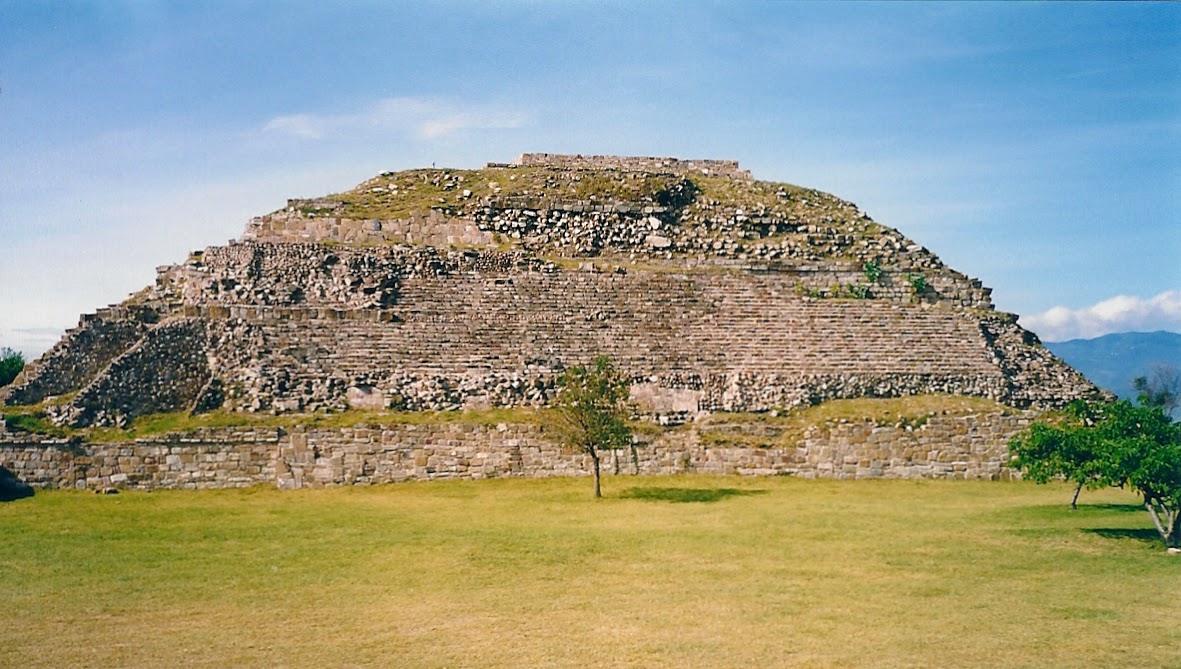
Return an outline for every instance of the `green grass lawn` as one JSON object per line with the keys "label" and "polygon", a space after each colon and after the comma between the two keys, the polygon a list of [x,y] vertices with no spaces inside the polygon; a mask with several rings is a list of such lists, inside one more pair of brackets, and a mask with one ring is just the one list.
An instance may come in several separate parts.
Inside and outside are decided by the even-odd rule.
{"label": "green grass lawn", "polygon": [[588,479],[421,483],[281,492],[268,489],[138,493],[107,496],[53,490],[0,507],[0,667],[866,667],[1181,667],[1181,558],[1165,554],[1135,496],[1117,490],[1083,494],[1079,511],[1068,510],[1069,488],[1021,483],[901,481],[806,481],[788,478],[606,478],[605,500],[592,500]]}

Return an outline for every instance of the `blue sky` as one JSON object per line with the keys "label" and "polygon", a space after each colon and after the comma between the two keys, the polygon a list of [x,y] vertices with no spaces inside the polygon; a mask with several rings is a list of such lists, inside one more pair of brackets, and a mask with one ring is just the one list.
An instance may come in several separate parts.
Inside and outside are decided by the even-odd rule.
{"label": "blue sky", "polygon": [[84,313],[118,301],[153,281],[155,266],[182,261],[189,251],[238,237],[249,217],[280,208],[287,198],[341,191],[382,170],[430,166],[475,167],[530,151],[734,158],[760,178],[811,186],[839,195],[934,251],[948,264],[993,286],[995,304],[1050,341],[1128,330],[1181,329],[1181,3],[714,3],[68,2],[11,0],[0,5],[0,344],[39,355]]}

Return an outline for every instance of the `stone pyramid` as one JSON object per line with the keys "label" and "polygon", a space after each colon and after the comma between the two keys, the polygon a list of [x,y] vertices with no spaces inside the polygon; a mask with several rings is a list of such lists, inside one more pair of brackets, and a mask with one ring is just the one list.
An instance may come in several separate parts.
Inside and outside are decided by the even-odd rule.
{"label": "stone pyramid", "polygon": [[251,220],[239,241],[194,252],[182,263],[159,268],[156,283],[116,305],[91,313],[2,393],[7,404],[32,404],[58,397],[48,410],[60,425],[119,425],[142,414],[177,411],[310,412],[370,408],[429,411],[544,404],[553,396],[555,378],[565,368],[607,354],[634,379],[633,394],[642,411],[663,421],[685,420],[705,411],[758,412],[814,404],[836,398],[944,393],[992,398],[1015,408],[1051,408],[1100,391],[1053,355],[1011,315],[994,310],[989,289],[944,265],[935,255],[846,202],[817,190],[755,180],[734,161],[528,154],[478,170],[426,169],[383,173],[342,194],[289,201],[284,209]]}

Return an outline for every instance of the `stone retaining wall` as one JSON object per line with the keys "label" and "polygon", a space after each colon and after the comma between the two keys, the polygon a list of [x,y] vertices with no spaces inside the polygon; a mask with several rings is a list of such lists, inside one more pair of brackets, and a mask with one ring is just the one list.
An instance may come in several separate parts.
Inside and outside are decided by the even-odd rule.
{"label": "stone retaining wall", "polygon": [[23,480],[37,487],[95,489],[112,487],[133,489],[246,487],[274,480],[274,452],[283,432],[273,428],[224,428],[200,430],[184,434],[172,434],[126,442],[92,444],[67,440],[34,440],[19,434],[0,434],[0,462]]}
{"label": "stone retaining wall", "polygon": [[477,246],[490,247],[496,245],[492,233],[482,230],[475,221],[444,215],[435,209],[403,219],[354,219],[338,217],[307,217],[296,211],[281,211],[254,218],[250,221],[243,236],[243,240],[257,240],[291,242],[340,242],[348,244],[396,244],[427,245],[441,248]]}
{"label": "stone retaining wall", "polygon": [[[699,171],[703,173],[734,178],[751,179],[751,173],[747,170],[740,170],[738,161],[710,159],[695,160],[664,157],[651,157],[536,153],[524,153],[512,162],[512,166],[534,166],[573,169],[612,169],[629,171],[664,172],[676,172]],[[489,166],[500,166],[494,163]]]}
{"label": "stone retaining wall", "polygon": [[[476,425],[454,423],[430,425],[391,424],[337,428],[222,428],[105,444],[21,439],[20,435],[0,433],[0,463],[28,483],[40,487],[92,489],[219,488],[267,484],[286,488],[383,483],[417,480],[569,476],[589,475],[589,457],[558,446],[539,426],[524,424]],[[733,444],[711,439],[706,427],[689,426],[644,438],[637,445],[635,463],[628,452],[620,453],[620,472],[653,475],[691,473],[799,476],[809,478],[949,478],[994,479],[1009,477],[1007,442],[1031,423],[1034,413],[930,417],[919,427],[856,421],[812,426],[787,447],[777,438]],[[604,457],[604,473],[611,475],[615,468],[612,455]]]}

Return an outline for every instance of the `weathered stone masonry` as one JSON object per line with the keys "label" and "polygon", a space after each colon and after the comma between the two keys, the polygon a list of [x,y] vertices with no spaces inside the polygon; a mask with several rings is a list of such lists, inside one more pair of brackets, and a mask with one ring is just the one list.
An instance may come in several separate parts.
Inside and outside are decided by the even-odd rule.
{"label": "weathered stone masonry", "polygon": [[654,172],[675,171],[700,171],[705,173],[744,179],[751,179],[750,171],[739,169],[739,161],[729,160],[686,160],[664,157],[631,157],[596,155],[575,155],[540,153],[525,153],[513,161],[512,165],[525,166],[550,166],[571,169],[607,169]]}
{"label": "weathered stone masonry", "polygon": [[[195,252],[183,263],[159,268],[156,284],[83,320],[0,394],[6,405],[46,403],[45,413],[61,426],[120,425],[153,412],[221,410],[280,414],[354,409],[448,410],[547,405],[563,369],[609,354],[633,380],[633,397],[643,414],[663,424],[691,421],[702,412],[761,412],[813,405],[832,399],[945,393],[991,398],[1017,410],[1050,408],[1101,392],[1050,353],[1010,315],[994,311],[988,287],[945,266],[934,254],[839,198],[809,189],[755,180],[734,161],[525,154],[518,161],[481,170],[415,170],[384,173],[343,194],[299,201],[250,222],[240,241]],[[202,433],[203,445],[154,441],[69,451],[71,471],[102,482],[119,475],[161,486],[429,478],[441,475],[547,475],[582,471],[578,458],[556,452],[530,427],[510,427],[512,436],[457,425],[452,440],[488,449],[480,458],[445,455],[433,440],[428,453],[408,454],[397,444],[445,429],[387,426],[374,453],[357,451],[373,434],[280,432],[270,436]],[[825,432],[829,445],[726,451],[718,445],[695,447],[693,425],[642,450],[646,471],[678,471],[670,461],[700,469],[831,475],[946,475],[940,456],[964,463],[967,456],[922,454],[899,441],[881,454],[862,457],[886,432],[839,426]],[[962,443],[968,455],[982,448],[988,456],[956,474],[993,477],[1003,459],[1001,437]],[[64,450],[55,446],[39,456],[13,446],[20,462],[49,462],[36,482],[60,481]],[[441,469],[422,460],[460,458]]]}
{"label": "weathered stone masonry", "polygon": [[[273,485],[283,488],[382,483],[417,480],[568,476],[586,475],[589,471],[588,457],[557,446],[537,425],[471,425],[455,423],[423,425],[365,425],[347,428],[225,428],[159,436],[122,443],[96,444],[23,440],[0,433],[0,463],[34,486],[84,489],[125,488],[130,489],[213,488]],[[715,445],[692,426],[664,433],[637,446],[639,473],[653,475],[691,473],[798,476],[808,478],[1008,478],[1008,439],[1029,424],[1033,413],[931,417],[918,428],[859,421],[810,426],[792,447]],[[622,453],[622,473],[634,472],[629,454]],[[608,455],[604,469],[610,475],[613,462]]]}

